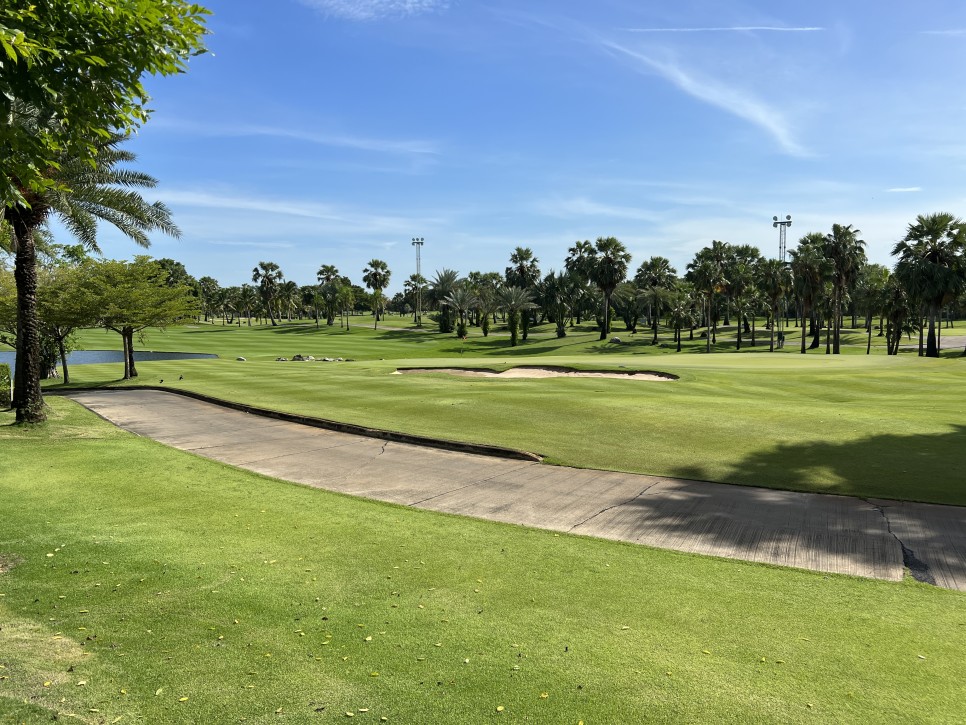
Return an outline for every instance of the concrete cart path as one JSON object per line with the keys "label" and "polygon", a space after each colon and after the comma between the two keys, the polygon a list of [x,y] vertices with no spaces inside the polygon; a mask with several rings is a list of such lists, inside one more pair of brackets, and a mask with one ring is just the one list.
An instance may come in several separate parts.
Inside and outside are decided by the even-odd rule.
{"label": "concrete cart path", "polygon": [[449,451],[346,434],[257,416],[166,392],[130,389],[71,393],[70,397],[118,426],[177,448],[260,473],[329,490],[438,511],[736,559],[900,581],[907,566],[917,579],[966,592],[966,508],[793,492],[595,470],[577,469]]}

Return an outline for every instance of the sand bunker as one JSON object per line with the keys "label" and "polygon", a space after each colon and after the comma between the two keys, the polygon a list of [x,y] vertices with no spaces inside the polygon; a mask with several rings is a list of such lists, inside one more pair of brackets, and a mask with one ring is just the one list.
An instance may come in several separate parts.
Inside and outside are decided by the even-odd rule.
{"label": "sand bunker", "polygon": [[562,367],[534,366],[519,366],[500,372],[491,369],[469,368],[401,368],[396,370],[394,374],[410,374],[443,373],[459,376],[497,378],[537,378],[570,377],[605,378],[662,381],[677,380],[676,376],[665,373],[649,371],[588,371]]}

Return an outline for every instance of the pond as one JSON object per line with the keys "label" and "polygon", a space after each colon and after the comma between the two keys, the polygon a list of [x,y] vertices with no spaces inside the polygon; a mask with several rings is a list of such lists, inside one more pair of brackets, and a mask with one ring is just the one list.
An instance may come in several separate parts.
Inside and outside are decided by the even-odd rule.
{"label": "pond", "polygon": [[[123,363],[122,351],[116,350],[79,350],[68,354],[68,365],[107,363]],[[216,354],[198,353],[174,352],[134,351],[135,362],[174,360],[199,359],[208,359],[217,358]],[[0,364],[5,363],[10,365],[12,373],[15,361],[15,353],[3,351],[0,354]]]}

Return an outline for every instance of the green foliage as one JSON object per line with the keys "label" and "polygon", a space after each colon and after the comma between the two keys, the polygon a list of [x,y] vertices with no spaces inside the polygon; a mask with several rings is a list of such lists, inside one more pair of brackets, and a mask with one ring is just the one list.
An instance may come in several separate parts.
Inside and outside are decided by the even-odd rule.
{"label": "green foliage", "polygon": [[4,363],[0,363],[0,407],[5,408],[9,408],[11,401],[11,388],[12,382],[10,366]]}
{"label": "green foliage", "polygon": [[[127,134],[146,121],[148,96],[141,79],[145,74],[168,75],[184,72],[189,57],[204,52],[205,8],[183,0],[54,0],[38,3],[25,0],[8,0],[0,5],[0,117],[0,148],[5,149],[0,168],[0,204],[10,205],[23,201],[25,191],[36,193],[69,183],[50,176],[49,169],[58,167],[66,157],[91,165],[99,157],[98,143],[116,133]],[[18,122],[14,109],[17,104],[34,109],[41,123],[36,127]]]}

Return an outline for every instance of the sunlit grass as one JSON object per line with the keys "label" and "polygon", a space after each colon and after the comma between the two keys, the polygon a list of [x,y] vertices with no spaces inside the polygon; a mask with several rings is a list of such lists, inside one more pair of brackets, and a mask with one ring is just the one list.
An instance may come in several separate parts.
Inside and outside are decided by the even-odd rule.
{"label": "sunlit grass", "polygon": [[956,720],[966,695],[960,667],[966,638],[965,595],[907,581],[897,584],[719,560],[472,520],[364,501],[272,480],[175,451],[122,432],[68,401],[53,399],[50,423],[30,430],[10,427],[10,414],[0,414],[0,554],[17,564],[0,578],[0,719],[37,722],[73,715],[90,722],[192,722],[345,720],[348,711],[360,722],[580,722],[892,722]]}

